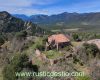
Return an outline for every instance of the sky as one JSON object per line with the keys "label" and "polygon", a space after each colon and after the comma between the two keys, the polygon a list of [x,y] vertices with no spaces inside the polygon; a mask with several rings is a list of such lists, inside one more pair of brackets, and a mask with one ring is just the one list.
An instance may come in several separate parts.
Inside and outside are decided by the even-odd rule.
{"label": "sky", "polygon": [[96,12],[100,12],[100,0],[0,0],[0,11],[7,11],[12,14],[23,14],[27,15],[31,16],[29,15],[44,14],[49,15],[62,13],[63,12],[70,12],[70,13],[74,12],[81,13]]}

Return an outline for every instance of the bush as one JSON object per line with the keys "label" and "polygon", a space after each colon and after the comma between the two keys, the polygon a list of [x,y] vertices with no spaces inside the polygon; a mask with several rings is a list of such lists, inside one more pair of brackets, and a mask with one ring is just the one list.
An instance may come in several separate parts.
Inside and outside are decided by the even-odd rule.
{"label": "bush", "polygon": [[64,55],[63,54],[58,52],[59,51],[53,50],[48,50],[50,51],[46,51],[45,53],[47,57],[47,58],[51,59],[55,59],[60,57]]}
{"label": "bush", "polygon": [[17,80],[17,78],[15,74],[15,72],[20,72],[24,69],[22,68],[27,68],[29,66],[28,57],[27,55],[23,54],[17,54],[17,56],[16,54],[10,62],[10,64],[7,64],[3,71],[3,79],[6,80]]}
{"label": "bush", "polygon": [[80,39],[79,40],[79,35],[77,34],[73,34],[72,36],[75,41],[79,41]]}
{"label": "bush", "polygon": [[34,46],[33,44],[33,49],[38,49],[42,51],[46,50],[45,49],[45,43],[43,38],[39,37],[38,39],[37,37],[37,41],[36,39]]}
{"label": "bush", "polygon": [[80,76],[75,79],[77,80],[91,80],[90,77],[86,76]]}
{"label": "bush", "polygon": [[99,54],[99,50],[98,47],[94,44],[90,44],[84,43],[83,45],[85,49],[86,54],[89,55],[93,55],[95,58],[98,52]]}
{"label": "bush", "polygon": [[75,63],[75,64],[80,62],[79,58],[78,60],[76,56],[73,56],[73,63]]}
{"label": "bush", "polygon": [[27,36],[27,32],[26,31],[23,31],[16,33],[16,35],[17,38],[22,38]]}
{"label": "bush", "polygon": [[4,44],[5,41],[4,40],[1,36],[0,38],[0,45]]}
{"label": "bush", "polygon": [[4,44],[5,41],[3,36],[1,34],[0,36],[0,45]]}

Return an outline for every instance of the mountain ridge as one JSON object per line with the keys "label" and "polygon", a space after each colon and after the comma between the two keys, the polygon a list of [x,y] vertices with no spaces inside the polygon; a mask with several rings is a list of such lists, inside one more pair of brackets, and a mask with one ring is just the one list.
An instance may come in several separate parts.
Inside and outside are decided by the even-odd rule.
{"label": "mountain ridge", "polygon": [[28,32],[28,33],[35,34],[35,33],[40,34],[42,34],[47,31],[41,28],[36,24],[35,24],[30,21],[23,21],[22,19],[18,18],[17,18],[13,16],[9,13],[5,11],[1,11],[3,12],[0,12],[0,32],[7,33],[15,32],[13,33],[18,32],[19,32],[24,30]]}
{"label": "mountain ridge", "polygon": [[[62,26],[67,28],[69,26],[74,26],[72,27],[77,26],[77,27],[80,26],[78,27],[83,26],[99,26],[100,24],[100,12],[96,12],[86,13],[75,13],[77,12],[72,13],[64,12],[65,13],[50,15],[51,16],[45,15],[33,15],[27,18],[27,21],[32,21],[33,23],[37,23],[37,24],[42,26],[43,27],[50,27],[54,28],[52,27],[57,26],[58,29],[59,25],[61,27]],[[19,18],[21,18],[20,14],[19,16],[17,16]],[[17,15],[12,15],[14,16],[17,17],[15,16]],[[23,17],[22,19],[24,20]]]}

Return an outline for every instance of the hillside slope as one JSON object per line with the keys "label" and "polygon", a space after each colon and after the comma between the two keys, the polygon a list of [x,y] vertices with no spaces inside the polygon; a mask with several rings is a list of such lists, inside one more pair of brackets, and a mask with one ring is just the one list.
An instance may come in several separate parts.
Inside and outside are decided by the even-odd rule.
{"label": "hillside slope", "polygon": [[37,25],[29,21],[23,21],[22,19],[14,17],[12,15],[5,11],[1,12],[0,13],[0,32],[7,33],[15,32],[19,32],[23,30],[27,30],[26,31],[36,34],[34,33],[40,33],[40,34],[45,32],[47,31],[41,28]]}

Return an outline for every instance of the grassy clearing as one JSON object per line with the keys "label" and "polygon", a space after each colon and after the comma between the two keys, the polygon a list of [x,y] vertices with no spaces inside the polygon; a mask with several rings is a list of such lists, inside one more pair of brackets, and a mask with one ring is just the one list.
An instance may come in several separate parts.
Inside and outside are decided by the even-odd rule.
{"label": "grassy clearing", "polygon": [[63,54],[58,52],[59,51],[54,50],[50,50],[43,53],[47,56],[47,58],[51,59],[55,59],[60,57],[64,55]]}
{"label": "grassy clearing", "polygon": [[36,57],[33,58],[33,59],[35,63],[35,65],[39,65],[39,66],[43,65],[44,62],[41,60],[40,60]]}
{"label": "grassy clearing", "polygon": [[80,28],[74,28],[70,29],[61,29],[63,30],[59,29],[51,30],[53,32],[62,32],[62,30],[66,32],[75,32],[80,30]]}
{"label": "grassy clearing", "polygon": [[77,42],[73,41],[71,42],[74,47],[82,45],[83,42]]}

